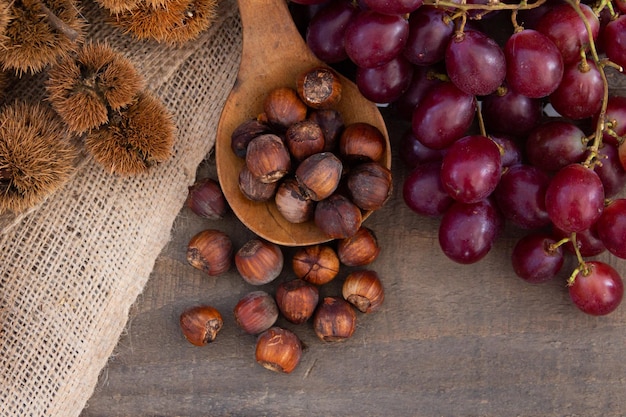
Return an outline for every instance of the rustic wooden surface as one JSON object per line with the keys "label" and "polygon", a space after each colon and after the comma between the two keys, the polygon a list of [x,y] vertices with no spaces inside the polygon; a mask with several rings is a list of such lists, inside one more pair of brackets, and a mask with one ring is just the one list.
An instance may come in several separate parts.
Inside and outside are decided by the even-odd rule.
{"label": "rustic wooden surface", "polygon": [[[352,339],[340,344],[324,344],[316,338],[309,324],[294,326],[278,321],[297,332],[307,346],[299,367],[290,375],[275,374],[254,363],[254,338],[237,329],[231,311],[240,296],[257,288],[244,283],[235,271],[213,279],[190,267],[185,260],[186,244],[193,234],[205,228],[217,228],[228,233],[237,247],[253,236],[231,213],[222,221],[201,220],[184,208],[176,220],[170,242],[158,259],[147,287],[131,310],[128,326],[81,417],[110,416],[439,416],[617,416],[626,414],[626,304],[607,317],[590,317],[578,311],[569,300],[564,283],[566,272],[558,279],[543,285],[529,285],[514,276],[508,260],[519,231],[507,229],[488,256],[475,265],[457,265],[442,255],[437,242],[437,220],[420,217],[408,210],[401,199],[401,184],[406,171],[398,159],[397,147],[394,151],[395,192],[390,202],[365,223],[376,232],[383,250],[371,267],[381,275],[386,289],[385,307],[375,314],[358,316],[358,327]],[[178,326],[178,316],[185,308],[200,303],[210,303],[222,311],[226,325],[213,344],[199,348],[184,341]],[[322,287],[322,294],[339,295],[339,283],[349,270],[345,268],[335,282]],[[405,122],[388,120],[389,131],[396,140],[407,126]],[[215,163],[210,158],[198,175],[215,175]],[[609,261],[626,277],[626,261]],[[286,266],[278,281],[292,278],[291,269]],[[277,282],[260,287],[272,292]],[[292,249],[284,247],[287,260]]]}

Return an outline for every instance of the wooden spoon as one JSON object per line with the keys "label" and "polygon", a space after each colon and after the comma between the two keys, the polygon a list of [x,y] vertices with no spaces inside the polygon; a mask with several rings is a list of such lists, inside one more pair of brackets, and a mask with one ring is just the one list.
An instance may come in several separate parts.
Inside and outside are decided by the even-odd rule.
{"label": "wooden spoon", "polygon": [[[244,225],[261,238],[285,246],[299,246],[317,244],[331,240],[319,230],[313,221],[297,224],[291,223],[284,219],[273,202],[261,203],[248,200],[239,189],[238,176],[245,161],[234,154],[231,147],[231,135],[235,128],[245,121],[254,118],[262,112],[264,98],[269,91],[280,86],[295,87],[297,76],[303,72],[323,64],[310,50],[295,26],[285,0],[238,0],[243,30],[242,56],[236,81],[223,109],[218,126],[215,147],[218,178],[225,197],[234,213]],[[346,124],[357,122],[367,122],[379,128],[386,138],[387,148],[382,162],[390,169],[391,157],[388,134],[384,121],[376,105],[363,97],[356,86],[342,76],[342,98],[337,107]],[[364,218],[371,213],[366,211]]]}

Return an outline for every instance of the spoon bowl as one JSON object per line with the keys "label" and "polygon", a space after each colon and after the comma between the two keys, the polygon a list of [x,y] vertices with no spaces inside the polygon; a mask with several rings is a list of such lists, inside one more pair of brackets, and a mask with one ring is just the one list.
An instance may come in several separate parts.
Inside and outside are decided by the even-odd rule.
{"label": "spoon bowl", "polygon": [[[264,99],[268,92],[278,87],[295,87],[297,75],[317,66],[326,66],[310,50],[294,24],[285,0],[238,0],[243,32],[242,56],[235,84],[223,108],[218,126],[215,145],[217,173],[224,195],[234,213],[245,226],[261,238],[283,246],[300,246],[318,244],[332,240],[311,221],[296,224],[288,221],[278,211],[274,202],[254,202],[245,197],[239,189],[239,173],[246,161],[234,154],[231,145],[231,134],[244,121],[252,119],[262,113]],[[389,169],[391,165],[391,155],[388,134],[384,121],[376,105],[363,97],[354,83],[339,74],[342,84],[342,97],[336,108],[341,114],[345,124],[366,122],[377,127],[383,134],[386,140],[386,150],[381,163]],[[363,219],[367,218],[371,212],[364,212]]]}

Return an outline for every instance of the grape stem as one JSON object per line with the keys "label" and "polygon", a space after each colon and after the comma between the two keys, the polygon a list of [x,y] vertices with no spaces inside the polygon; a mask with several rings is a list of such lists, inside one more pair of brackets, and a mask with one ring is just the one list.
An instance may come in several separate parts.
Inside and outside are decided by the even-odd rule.
{"label": "grape stem", "polygon": [[545,3],[546,0],[540,0],[530,3],[523,1],[518,4],[494,3],[481,4],[455,3],[451,1],[441,0],[424,0],[423,4],[438,7],[448,8],[465,11],[472,10],[483,10],[487,11],[502,10],[526,10],[538,7]]}

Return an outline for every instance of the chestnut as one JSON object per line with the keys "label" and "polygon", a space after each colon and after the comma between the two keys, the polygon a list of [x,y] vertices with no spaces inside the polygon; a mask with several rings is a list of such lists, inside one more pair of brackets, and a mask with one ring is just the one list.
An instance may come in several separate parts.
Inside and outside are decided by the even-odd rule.
{"label": "chestnut", "polygon": [[315,202],[306,195],[295,178],[292,177],[282,180],[274,196],[277,209],[288,222],[295,223],[302,223],[312,219],[315,206]]}
{"label": "chestnut", "polygon": [[342,85],[337,73],[331,69],[326,67],[318,67],[305,71],[298,75],[296,82],[298,95],[305,104],[310,107],[316,109],[333,107],[341,100],[342,92]]}
{"label": "chestnut", "polygon": [[388,201],[391,196],[392,190],[392,174],[390,169],[377,162],[368,162],[359,164],[351,169],[347,181],[347,187],[352,201],[359,207],[364,210],[378,210]]}
{"label": "chestnut", "polygon": [[264,291],[252,291],[241,298],[234,307],[233,312],[236,324],[247,333],[255,335],[260,333],[271,327],[276,321],[279,315],[279,311],[276,303],[273,297],[268,293]]}
{"label": "chestnut", "polygon": [[291,168],[291,157],[288,150],[283,141],[280,137],[274,134],[266,134],[256,137],[250,141],[247,148],[246,157],[246,165],[252,174],[262,182],[267,183],[276,182],[289,172]]}
{"label": "chestnut", "polygon": [[332,239],[344,239],[352,236],[358,231],[362,224],[362,214],[360,209],[348,198],[341,194],[334,194],[329,197],[317,203],[314,213],[314,223],[325,235]]}
{"label": "chestnut", "polygon": [[213,220],[218,220],[223,218],[227,211],[228,207],[224,195],[218,182],[211,178],[204,178],[196,181],[193,185],[188,188],[188,194],[186,202],[186,206],[190,208],[192,212],[201,217]]}
{"label": "chestnut", "polygon": [[279,185],[279,182],[265,183],[263,182],[257,177],[252,174],[246,165],[243,165],[239,173],[238,182],[239,189],[246,198],[252,201],[263,202],[267,201],[273,198]]}
{"label": "chestnut", "polygon": [[221,329],[223,325],[223,320],[221,315],[217,309],[211,306],[205,305],[199,305],[186,310],[181,314],[179,320],[183,335],[187,341],[196,346],[202,346],[214,341],[218,333]]}
{"label": "chestnut", "polygon": [[384,135],[377,127],[365,122],[356,122],[347,125],[343,131],[339,139],[339,154],[349,161],[379,161],[382,157],[385,151],[386,143]]}
{"label": "chestnut", "polygon": [[360,311],[364,313],[370,313],[378,310],[382,305],[384,298],[384,292],[382,284],[377,273],[371,270],[358,270],[350,273],[344,281],[342,288],[342,295],[344,299],[354,306]]}
{"label": "chestnut", "polygon": [[215,276],[220,275],[231,269],[233,258],[233,246],[230,237],[225,233],[221,231],[212,229],[206,229],[193,236],[189,242],[186,253],[186,259],[191,266],[204,272],[210,276]]}
{"label": "chestnut", "polygon": [[353,236],[337,241],[337,254],[340,261],[344,265],[352,267],[363,266],[371,263],[377,258],[380,253],[381,249],[374,231],[367,227],[362,226]]}
{"label": "chestnut", "polygon": [[301,247],[294,254],[292,258],[292,268],[295,275],[299,278],[315,285],[323,285],[333,280],[338,274],[340,267],[340,261],[334,249],[327,245],[318,244]]}
{"label": "chestnut", "polygon": [[305,322],[312,316],[319,301],[319,292],[317,287],[301,279],[292,279],[292,280],[281,282],[277,287],[275,296],[277,305],[279,310],[288,321],[295,324],[301,324]]}
{"label": "chestnut", "polygon": [[306,119],[292,124],[287,130],[285,134],[285,143],[290,153],[297,161],[301,161],[310,156],[316,153],[322,152],[324,149],[325,141],[323,132],[320,126],[314,121],[310,119]]}
{"label": "chestnut", "polygon": [[271,133],[271,130],[268,124],[262,121],[258,119],[250,119],[245,121],[235,128],[231,136],[231,148],[237,157],[245,158],[248,144],[254,137],[262,135],[262,134]]}
{"label": "chestnut", "polygon": [[325,297],[316,310],[313,317],[313,327],[316,334],[320,340],[327,342],[342,342],[349,338],[353,335],[356,325],[356,314],[351,304],[339,297]]}
{"label": "chestnut", "polygon": [[324,151],[334,152],[337,150],[339,138],[345,126],[343,119],[339,111],[332,109],[321,109],[313,111],[309,116],[309,119],[317,123],[321,128],[324,138]]}
{"label": "chestnut", "polygon": [[282,271],[284,259],[283,254],[279,246],[271,242],[258,238],[253,238],[245,243],[235,254],[234,259],[236,267],[239,273],[246,282],[252,285],[261,285],[269,283],[278,277]]}
{"label": "chestnut", "polygon": [[293,124],[305,119],[308,113],[308,108],[304,102],[298,97],[297,93],[294,89],[287,87],[277,87],[269,92],[266,96],[263,103],[263,111],[269,123],[277,129],[283,131]]}
{"label": "chestnut", "polygon": [[255,353],[255,357],[258,364],[271,371],[282,373],[290,373],[296,368],[300,361],[302,354],[302,344],[297,335],[289,330],[280,327],[274,326],[263,332],[257,338]]}
{"label": "chestnut", "polygon": [[301,162],[296,169],[295,174],[296,178],[306,193],[312,200],[317,201],[323,200],[335,192],[340,182],[342,176],[343,168],[342,162],[332,152],[322,152],[310,156]]}

